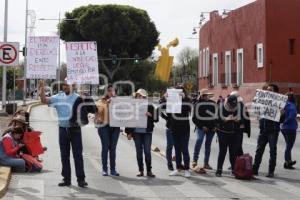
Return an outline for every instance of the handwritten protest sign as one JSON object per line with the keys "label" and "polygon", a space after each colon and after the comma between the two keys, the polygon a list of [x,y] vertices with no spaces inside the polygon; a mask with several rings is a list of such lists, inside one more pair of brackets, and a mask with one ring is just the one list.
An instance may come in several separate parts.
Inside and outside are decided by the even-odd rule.
{"label": "handwritten protest sign", "polygon": [[99,84],[98,69],[97,45],[97,43],[95,42],[85,41],[87,42],[68,42],[66,43],[67,65],[67,82],[70,84],[76,83],[79,84]]}
{"label": "handwritten protest sign", "polygon": [[147,128],[147,118],[146,113],[148,110],[148,100],[146,99],[141,99],[123,98],[117,97],[119,98],[112,98],[112,100],[109,106],[109,112],[110,126],[113,127],[130,127],[143,128]]}
{"label": "handwritten protest sign", "polygon": [[56,79],[56,71],[58,67],[58,58],[59,38],[56,36],[32,36],[28,38],[27,55],[27,63],[26,78],[31,79]]}
{"label": "handwritten protest sign", "polygon": [[263,118],[278,122],[280,121],[280,118],[281,114],[280,110],[284,108],[288,97],[284,95],[268,91],[260,90],[256,90],[256,94],[253,100],[252,104],[252,108],[255,114],[256,114],[261,118]]}
{"label": "handwritten protest sign", "polygon": [[167,97],[166,112],[169,113],[181,113],[182,105],[182,96],[180,94],[183,92],[182,89],[167,89]]}

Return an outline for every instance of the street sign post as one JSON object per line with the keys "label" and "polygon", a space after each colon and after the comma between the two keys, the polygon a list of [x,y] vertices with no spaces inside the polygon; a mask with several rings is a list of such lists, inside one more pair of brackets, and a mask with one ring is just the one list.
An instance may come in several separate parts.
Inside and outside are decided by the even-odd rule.
{"label": "street sign post", "polygon": [[19,43],[15,42],[0,42],[0,66],[18,66],[19,64]]}

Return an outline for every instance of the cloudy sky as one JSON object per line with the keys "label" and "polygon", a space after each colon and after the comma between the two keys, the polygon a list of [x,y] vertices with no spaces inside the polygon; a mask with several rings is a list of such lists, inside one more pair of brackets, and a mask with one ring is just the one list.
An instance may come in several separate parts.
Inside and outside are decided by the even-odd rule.
{"label": "cloudy sky", "polygon": [[[122,4],[129,5],[146,10],[156,25],[157,28],[160,33],[160,40],[162,45],[165,45],[176,37],[178,37],[180,41],[180,45],[169,52],[173,55],[176,56],[181,49],[186,46],[189,46],[196,49],[198,48],[198,40],[193,38],[197,38],[192,32],[193,27],[197,26],[200,18],[200,13],[215,10],[223,11],[223,9],[228,9],[232,10],[256,0],[47,0],[29,0],[29,9],[34,11],[37,19],[35,23],[34,35],[41,36],[55,35],[57,31],[56,28],[57,21],[40,21],[39,18],[58,18],[59,14],[63,15],[65,11],[70,11],[79,6],[90,4]],[[8,41],[16,41],[23,45],[25,40],[25,4],[26,0],[9,0],[9,12],[8,35]],[[0,0],[0,41],[3,41],[4,11],[4,0]],[[65,61],[64,51],[61,59]]]}

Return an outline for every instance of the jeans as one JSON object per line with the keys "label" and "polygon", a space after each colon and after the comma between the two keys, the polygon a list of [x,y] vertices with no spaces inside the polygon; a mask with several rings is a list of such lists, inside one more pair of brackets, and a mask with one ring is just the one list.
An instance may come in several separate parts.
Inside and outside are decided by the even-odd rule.
{"label": "jeans", "polygon": [[120,128],[118,127],[114,127],[106,126],[104,127],[98,128],[98,134],[100,138],[102,146],[101,158],[102,160],[102,167],[103,171],[107,172],[108,168],[107,166],[108,164],[108,155],[109,153],[110,165],[110,169],[111,171],[115,171],[116,169],[116,149],[120,133]]}
{"label": "jeans", "polygon": [[173,135],[172,130],[170,129],[166,129],[166,137],[167,141],[166,150],[166,157],[168,164],[168,165],[172,165],[172,150],[174,146]]}
{"label": "jeans", "polygon": [[67,128],[59,127],[59,141],[61,157],[62,169],[61,175],[62,175],[65,181],[71,181],[71,176],[70,155],[70,150],[72,146],[72,151],[75,165],[75,169],[76,173],[77,181],[81,181],[85,179],[84,166],[82,152],[83,151],[82,140],[81,128],[79,127],[75,127]]}
{"label": "jeans", "polygon": [[143,151],[145,155],[145,160],[147,172],[151,172],[152,167],[151,160],[152,160],[151,155],[152,134],[153,133],[135,133],[134,132],[133,137],[135,143],[136,151],[136,155],[139,171],[142,172],[144,171],[143,156]]}
{"label": "jeans", "polygon": [[244,154],[243,149],[243,132],[241,131],[240,130],[237,134],[238,139],[237,140],[238,144],[237,142],[238,145],[237,150],[237,156],[242,156]]}
{"label": "jeans", "polygon": [[193,161],[197,162],[199,157],[200,150],[205,136],[206,136],[205,145],[205,151],[204,164],[209,164],[209,161],[211,149],[211,145],[213,138],[215,134],[214,131],[210,130],[206,133],[201,129],[197,128],[196,130],[197,138],[196,143],[194,148],[194,152]]}
{"label": "jeans", "polygon": [[258,137],[257,143],[256,154],[255,156],[253,169],[256,171],[258,171],[261,163],[265,148],[268,143],[269,143],[270,150],[269,169],[269,173],[274,173],[276,165],[277,153],[277,147],[278,137],[279,133],[265,133],[261,131]]}
{"label": "jeans", "polygon": [[189,148],[188,150],[190,134],[189,132],[186,133],[173,133],[174,145],[175,149],[176,163],[176,167],[177,169],[181,169],[182,167],[182,158],[183,156],[184,166],[184,170],[189,170],[190,166],[190,161]]}
{"label": "jeans", "polygon": [[237,133],[226,133],[218,132],[217,135],[218,135],[219,147],[219,151],[218,160],[217,169],[222,171],[225,158],[227,153],[227,149],[229,149],[229,157],[232,169],[234,169],[234,166],[236,158],[237,153],[236,152],[238,142],[237,141]]}
{"label": "jeans", "polygon": [[285,161],[292,161],[292,157],[291,155],[292,149],[294,145],[296,138],[296,130],[291,130],[285,129],[281,131],[283,132],[282,133],[284,137],[286,143],[285,156]]}

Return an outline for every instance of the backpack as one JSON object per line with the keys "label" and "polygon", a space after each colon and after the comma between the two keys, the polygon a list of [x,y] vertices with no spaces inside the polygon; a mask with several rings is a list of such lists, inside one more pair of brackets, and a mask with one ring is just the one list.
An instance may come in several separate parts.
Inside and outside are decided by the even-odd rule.
{"label": "backpack", "polygon": [[251,180],[252,179],[254,174],[253,173],[252,165],[253,159],[249,154],[244,154],[236,159],[234,169],[234,174],[236,179],[249,180]]}
{"label": "backpack", "polygon": [[25,160],[26,166],[26,171],[29,172],[41,172],[43,167],[43,164],[34,157],[28,154],[22,154],[21,157]]}

